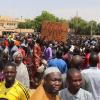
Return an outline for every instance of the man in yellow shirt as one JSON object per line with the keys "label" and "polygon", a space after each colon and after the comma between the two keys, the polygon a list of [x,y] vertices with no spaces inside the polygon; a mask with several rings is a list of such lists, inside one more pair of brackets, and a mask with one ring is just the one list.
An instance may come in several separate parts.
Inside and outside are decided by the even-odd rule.
{"label": "man in yellow shirt", "polygon": [[28,91],[19,81],[15,80],[16,74],[16,65],[14,63],[10,63],[6,65],[4,69],[5,81],[0,84],[0,98],[4,98],[10,100],[29,100],[29,95]]}

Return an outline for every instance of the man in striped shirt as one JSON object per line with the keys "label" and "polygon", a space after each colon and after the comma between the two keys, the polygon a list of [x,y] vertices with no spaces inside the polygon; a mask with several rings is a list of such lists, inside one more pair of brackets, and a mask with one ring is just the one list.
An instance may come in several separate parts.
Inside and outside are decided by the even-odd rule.
{"label": "man in striped shirt", "polygon": [[7,64],[4,69],[5,81],[3,81],[0,85],[0,98],[4,98],[10,100],[29,100],[29,92],[28,91],[19,81],[15,80],[16,74],[16,65],[13,63],[9,63],[11,64]]}

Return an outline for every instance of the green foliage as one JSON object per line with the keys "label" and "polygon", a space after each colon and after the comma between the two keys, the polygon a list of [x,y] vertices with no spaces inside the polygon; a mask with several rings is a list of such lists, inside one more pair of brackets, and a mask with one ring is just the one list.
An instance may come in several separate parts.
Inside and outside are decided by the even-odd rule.
{"label": "green foliage", "polygon": [[36,17],[34,20],[34,27],[35,31],[40,32],[41,30],[41,28],[43,21],[51,21],[56,22],[57,21],[57,17],[53,16],[55,15],[48,13],[50,12],[44,11],[43,11],[41,15]]}
{"label": "green foliage", "polygon": [[96,28],[97,24],[96,21],[92,21],[94,20],[90,21],[89,20],[87,28],[89,35],[96,35]]}
{"label": "green foliage", "polygon": [[18,24],[18,28],[27,29],[32,29],[33,27],[33,20],[29,20],[28,18],[25,22],[21,22]]}
{"label": "green foliage", "polygon": [[72,30],[74,30],[75,33],[81,35],[95,35],[100,33],[100,26],[98,25],[97,25],[96,21],[92,21],[94,20],[88,22],[79,17],[75,17],[73,18],[69,21],[69,25]]}
{"label": "green foliage", "polygon": [[73,18],[69,21],[69,25],[71,29],[73,29],[76,34],[81,34],[79,35],[84,34],[84,30],[86,29],[87,23],[87,22],[79,17],[75,17]]}
{"label": "green foliage", "polygon": [[96,29],[96,35],[100,35],[100,23],[98,23]]}
{"label": "green foliage", "polygon": [[62,18],[60,19],[52,14],[46,11],[44,11],[40,14],[42,15],[37,16],[34,20],[29,20],[29,19],[24,22],[25,23],[21,22],[18,24],[18,28],[28,29],[31,28],[35,28],[33,29],[37,32],[40,32],[41,31],[42,23],[45,21],[58,22],[67,23],[67,26],[69,23],[69,26],[73,31],[74,32],[77,34],[82,35],[100,35],[100,23],[97,24],[97,22],[93,20],[88,22],[88,21],[85,20],[80,17],[74,17],[70,20],[68,21]]}

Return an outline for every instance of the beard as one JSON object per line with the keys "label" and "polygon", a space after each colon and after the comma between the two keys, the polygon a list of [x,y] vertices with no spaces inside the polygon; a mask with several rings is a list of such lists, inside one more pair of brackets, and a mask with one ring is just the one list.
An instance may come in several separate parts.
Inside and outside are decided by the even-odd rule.
{"label": "beard", "polygon": [[18,65],[20,65],[22,61],[20,60],[18,60],[14,62]]}
{"label": "beard", "polygon": [[54,89],[53,87],[49,86],[46,84],[45,83],[44,88],[46,91],[47,92],[55,96],[56,95],[57,95],[59,90]]}

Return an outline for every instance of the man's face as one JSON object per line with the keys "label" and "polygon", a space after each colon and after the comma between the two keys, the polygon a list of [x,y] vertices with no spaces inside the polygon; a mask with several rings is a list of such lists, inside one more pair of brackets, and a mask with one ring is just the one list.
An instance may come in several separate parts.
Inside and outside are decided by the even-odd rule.
{"label": "man's face", "polygon": [[17,54],[19,55],[15,58],[15,63],[20,64],[22,60],[21,54]]}
{"label": "man's face", "polygon": [[74,73],[70,75],[70,79],[67,80],[68,84],[68,88],[72,91],[74,92],[72,93],[77,93],[80,88],[82,84],[82,78],[81,74],[76,72],[77,73]]}
{"label": "man's face", "polygon": [[13,82],[15,80],[16,74],[16,68],[11,66],[7,67],[4,69],[5,80],[8,82]]}
{"label": "man's face", "polygon": [[62,82],[61,74],[59,73],[52,73],[48,75],[45,80],[45,87],[46,87],[48,92],[54,95],[56,95],[60,89]]}

